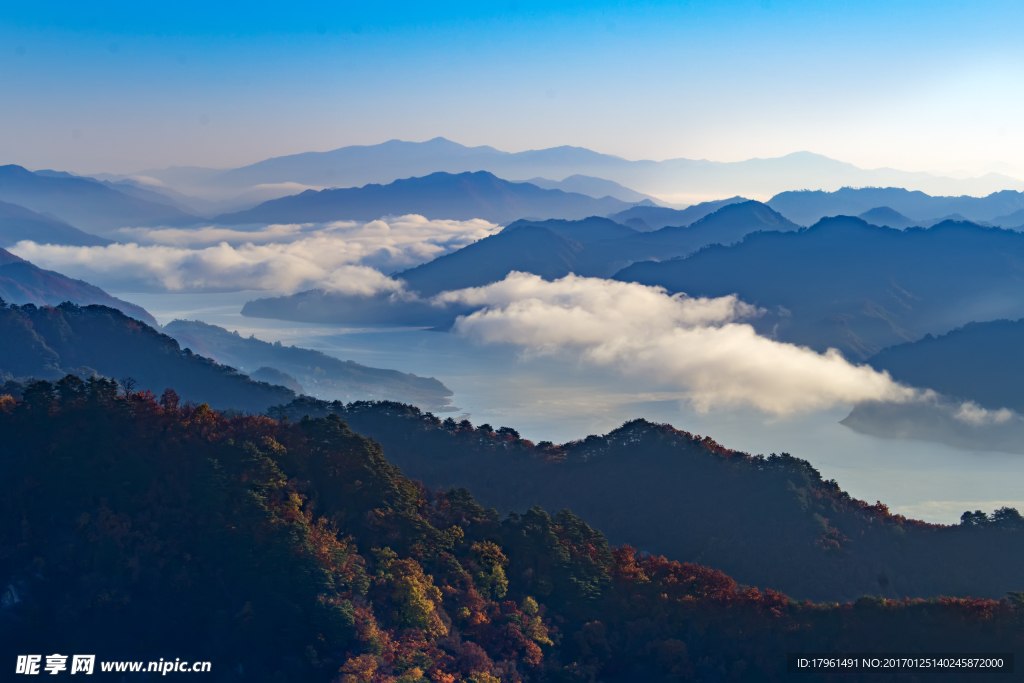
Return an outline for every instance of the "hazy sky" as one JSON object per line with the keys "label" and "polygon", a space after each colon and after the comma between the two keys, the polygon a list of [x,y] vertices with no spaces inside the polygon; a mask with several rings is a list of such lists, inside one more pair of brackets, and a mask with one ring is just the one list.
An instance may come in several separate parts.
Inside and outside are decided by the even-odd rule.
{"label": "hazy sky", "polygon": [[1019,38],[1024,2],[791,2],[541,3],[528,1],[435,3],[416,2],[333,3],[103,2],[0,3],[0,162],[84,172],[126,172],[169,165],[237,166],[275,155],[400,139],[423,140],[440,135],[468,145],[488,144],[509,151],[569,144],[636,159],[681,157],[735,160],[809,150],[868,167],[980,172],[1024,165],[1024,42]]}

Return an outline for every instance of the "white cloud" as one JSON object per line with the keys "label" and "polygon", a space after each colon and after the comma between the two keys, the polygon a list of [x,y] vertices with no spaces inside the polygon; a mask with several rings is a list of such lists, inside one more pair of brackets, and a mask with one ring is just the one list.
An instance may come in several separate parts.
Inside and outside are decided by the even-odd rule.
{"label": "white cloud", "polygon": [[254,232],[214,227],[194,229],[125,229],[126,242],[100,247],[76,247],[22,242],[9,250],[43,267],[104,286],[114,286],[122,290],[137,287],[173,290],[230,290],[253,289],[291,292],[313,288],[322,288],[347,294],[362,295],[401,290],[402,284],[384,274],[424,263],[496,232],[500,227],[483,220],[431,220],[411,214],[363,223],[343,222],[309,225],[271,225]]}
{"label": "white cloud", "polygon": [[997,410],[989,410],[982,407],[971,401],[959,404],[959,407],[953,415],[955,419],[973,426],[980,426],[1006,423],[1015,417],[1015,413],[1007,408],[1001,408]]}
{"label": "white cloud", "polygon": [[695,299],[679,294],[670,297],[662,288],[571,275],[550,283],[534,275],[513,272],[503,281],[488,286],[443,293],[434,299],[438,306],[455,302],[484,308],[457,320],[454,331],[485,343],[510,343],[541,354],[564,350],[578,353],[588,362],[682,389],[697,409],[747,405],[777,415],[828,408],[837,404],[874,400],[900,402],[913,400],[919,393],[893,381],[887,373],[849,363],[835,348],[821,354],[806,348],[778,342],[758,335],[751,325],[741,322],[761,312],[733,296]]}
{"label": "white cloud", "polygon": [[225,242],[231,244],[243,244],[247,243],[260,244],[294,241],[302,236],[303,226],[296,224],[279,224],[267,226],[255,231],[247,231],[209,226],[200,228],[122,228],[118,231],[119,243],[156,244],[195,248],[199,246],[213,245]]}

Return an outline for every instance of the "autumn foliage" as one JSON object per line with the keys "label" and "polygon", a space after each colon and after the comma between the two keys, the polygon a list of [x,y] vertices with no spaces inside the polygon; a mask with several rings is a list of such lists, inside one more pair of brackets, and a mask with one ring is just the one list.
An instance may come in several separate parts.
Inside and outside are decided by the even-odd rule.
{"label": "autumn foliage", "polygon": [[29,652],[94,652],[103,659],[153,659],[169,655],[213,662],[213,680],[339,681],[344,683],[573,681],[782,680],[786,651],[869,650],[1015,650],[1021,645],[1024,612],[1010,600],[891,600],[868,598],[842,605],[798,603],[773,590],[742,586],[717,570],[608,545],[603,535],[566,510],[552,516],[537,507],[504,517],[479,505],[465,488],[436,492],[410,480],[388,461],[380,445],[353,432],[340,417],[277,421],[264,417],[226,418],[204,406],[179,405],[169,393],[161,401],[145,390],[125,398],[109,380],[66,378],[56,383],[37,382],[26,389],[20,402],[0,400],[0,475],[7,484],[0,517],[0,577],[4,577],[0,630],[5,655]]}
{"label": "autumn foliage", "polygon": [[947,595],[997,598],[1024,588],[1020,568],[1024,563],[1024,521],[1013,508],[966,514],[959,525],[930,524],[894,513],[882,502],[869,503],[850,496],[836,481],[825,479],[809,462],[786,454],[755,455],[728,449],[710,438],[637,418],[608,433],[557,445],[523,439],[512,429],[441,418],[413,407],[391,402],[329,402],[304,397],[269,411],[280,417],[339,415],[357,432],[381,442],[389,458],[409,476],[433,487],[466,486],[481,503],[507,513],[539,505],[550,512],[568,507],[618,545],[628,543],[648,553],[711,565],[746,584],[773,587],[801,600],[848,602],[867,594],[893,599]]}

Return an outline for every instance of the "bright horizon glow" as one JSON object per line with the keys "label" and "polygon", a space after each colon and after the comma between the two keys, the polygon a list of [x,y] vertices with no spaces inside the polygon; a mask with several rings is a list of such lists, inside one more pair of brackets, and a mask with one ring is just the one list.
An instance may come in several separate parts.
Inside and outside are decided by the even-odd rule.
{"label": "bright horizon glow", "polygon": [[1024,178],[1024,125],[1016,114],[1024,104],[1024,49],[1015,32],[1024,16],[1021,3],[865,2],[837,8],[804,1],[648,3],[559,3],[518,1],[489,4],[458,2],[435,7],[405,2],[357,4],[185,3],[155,7],[116,1],[97,6],[63,2],[0,9],[0,162],[87,173],[129,173],[175,165],[233,168],[276,156],[398,139],[420,141],[442,136],[468,146],[487,145],[511,152],[570,144],[629,159],[687,158],[726,161],[777,157],[806,150],[870,169],[883,167],[956,175],[998,172]]}

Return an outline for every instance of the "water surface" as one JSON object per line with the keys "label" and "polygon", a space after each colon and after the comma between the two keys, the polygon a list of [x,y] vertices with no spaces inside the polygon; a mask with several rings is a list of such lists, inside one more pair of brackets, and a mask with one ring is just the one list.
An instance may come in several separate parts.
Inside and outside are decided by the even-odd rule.
{"label": "water surface", "polygon": [[959,450],[945,445],[918,441],[881,439],[854,432],[837,423],[850,411],[850,405],[790,418],[773,418],[752,410],[696,411],[672,387],[655,387],[586,364],[571,356],[536,357],[507,346],[482,346],[450,333],[398,328],[347,328],[242,317],[239,312],[245,301],[268,294],[262,291],[219,294],[116,294],[121,298],[146,307],[162,325],[176,318],[200,320],[264,340],[315,349],[345,360],[437,378],[454,391],[452,416],[517,429],[524,438],[562,442],[612,430],[628,420],[640,417],[711,437],[729,447],[753,453],[787,452],[811,462],[827,478],[835,478],[852,496],[872,502],[880,499],[895,512],[930,521],[954,524],[965,509],[990,511],[1005,504],[1024,509],[1024,456],[996,452]]}

